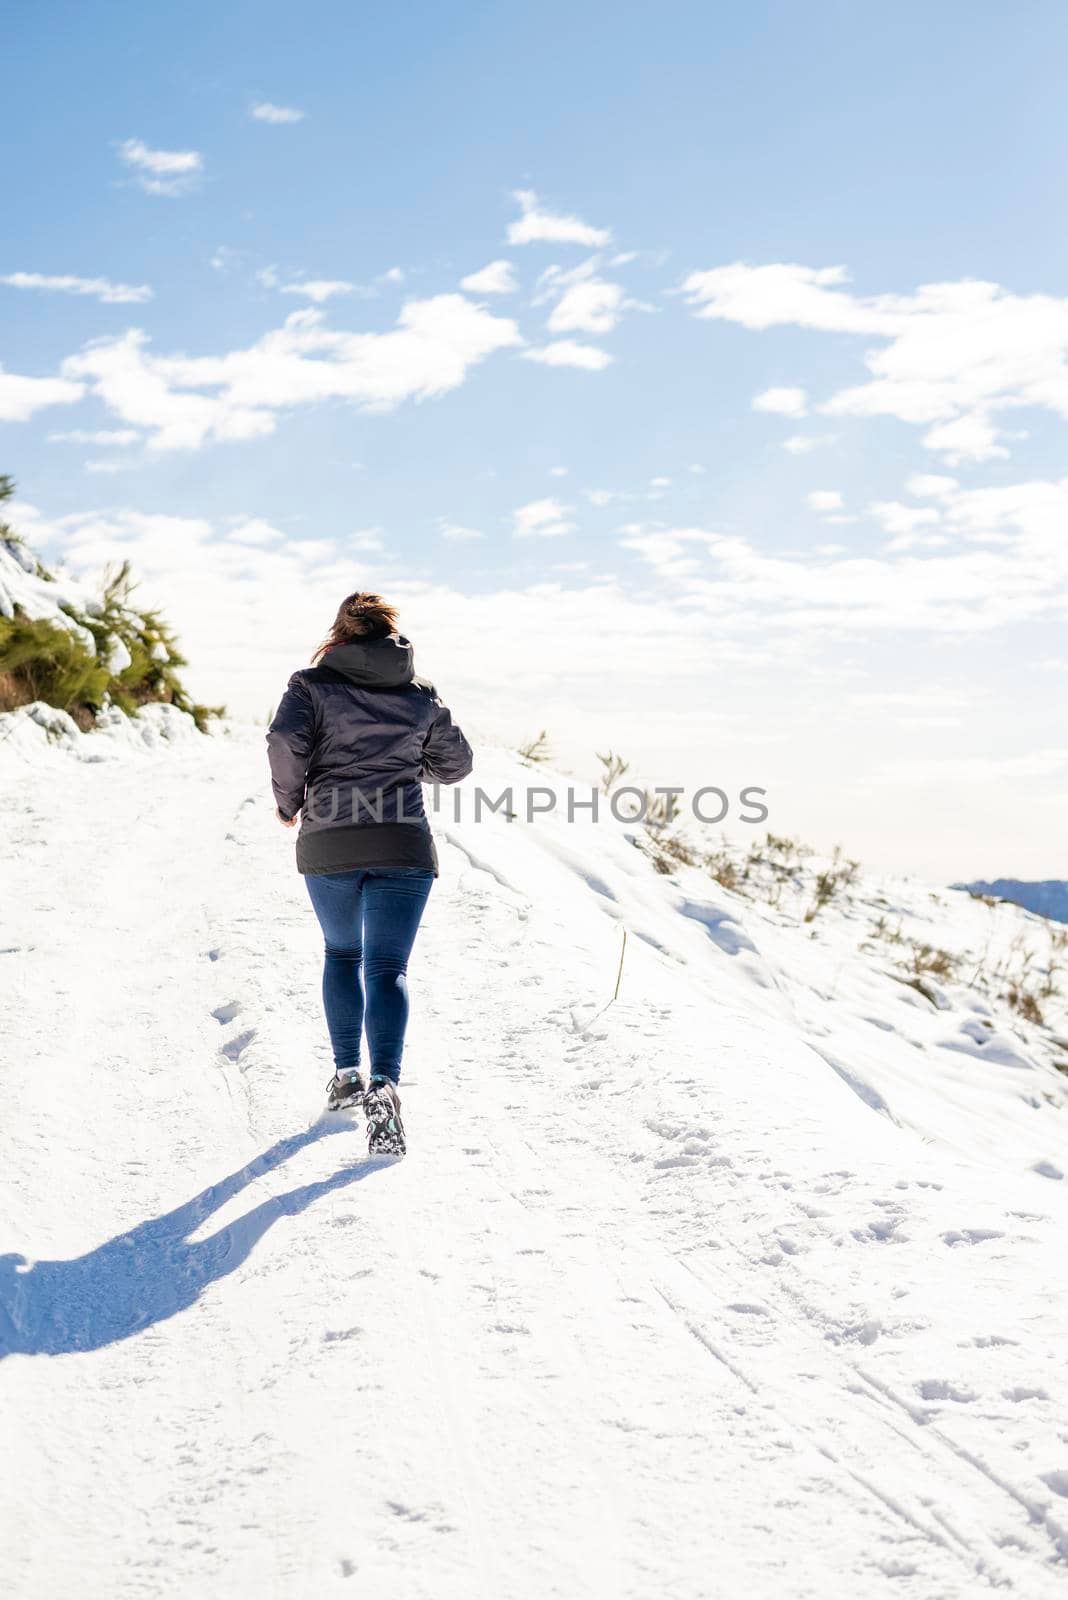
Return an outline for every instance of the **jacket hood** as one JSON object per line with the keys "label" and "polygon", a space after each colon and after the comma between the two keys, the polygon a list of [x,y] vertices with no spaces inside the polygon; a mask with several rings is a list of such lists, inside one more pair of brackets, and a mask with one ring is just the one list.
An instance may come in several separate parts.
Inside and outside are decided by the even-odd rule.
{"label": "jacket hood", "polygon": [[402,635],[392,634],[375,639],[353,640],[333,648],[322,657],[320,665],[338,673],[358,686],[385,688],[398,687],[411,681],[414,674],[414,652],[410,641]]}

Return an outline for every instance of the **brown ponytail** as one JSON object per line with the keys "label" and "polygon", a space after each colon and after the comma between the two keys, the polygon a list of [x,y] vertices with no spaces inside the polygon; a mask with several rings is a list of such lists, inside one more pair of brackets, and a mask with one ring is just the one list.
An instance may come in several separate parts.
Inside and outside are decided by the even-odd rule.
{"label": "brown ponytail", "polygon": [[367,592],[357,592],[347,596],[342,602],[330,631],[313,655],[312,662],[317,665],[328,651],[340,645],[359,639],[380,639],[396,631],[398,619],[396,608],[389,604],[378,594]]}

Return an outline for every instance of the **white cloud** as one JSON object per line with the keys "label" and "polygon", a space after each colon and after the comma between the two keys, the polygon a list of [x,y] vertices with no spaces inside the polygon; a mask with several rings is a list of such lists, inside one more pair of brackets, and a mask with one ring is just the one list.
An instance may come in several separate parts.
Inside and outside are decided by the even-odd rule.
{"label": "white cloud", "polygon": [[698,528],[670,529],[629,524],[624,541],[664,577],[680,582],[679,598],[723,627],[752,632],[769,629],[806,635],[815,627],[843,637],[861,637],[872,631],[967,635],[1044,618],[1068,621],[1068,545],[1063,536],[1068,517],[1068,478],[949,493],[939,510],[878,501],[868,510],[892,537],[882,555],[800,560],[759,550],[744,539]]}
{"label": "white cloud", "polygon": [[91,473],[108,475],[120,473],[129,469],[131,464],[128,459],[112,458],[91,459],[84,462],[84,470]]}
{"label": "white cloud", "polygon": [[895,501],[873,502],[868,507],[868,513],[881,523],[886,531],[893,534],[908,533],[919,527],[934,525],[939,523],[941,519],[940,513],[932,508],[918,508]]}
{"label": "white cloud", "polygon": [[69,404],[79,400],[84,392],[84,385],[61,378],[40,378],[7,373],[0,367],[0,421],[23,421],[28,419],[38,410],[52,405]]}
{"label": "white cloud", "polygon": [[547,325],[551,333],[582,332],[600,334],[611,332],[618,323],[624,298],[622,286],[594,277],[585,282],[577,283],[565,290],[550,314]]}
{"label": "white cloud", "polygon": [[459,542],[468,542],[482,540],[485,536],[481,531],[441,518],[438,525],[441,536],[448,541]]}
{"label": "white cloud", "polygon": [[125,304],[145,302],[153,298],[153,290],[147,285],[137,286],[114,282],[106,278],[86,278],[70,274],[50,275],[36,273],[17,272],[0,277],[0,284],[22,289],[32,289],[93,297],[105,303]]}
{"label": "white cloud", "polygon": [[908,506],[900,502],[873,502],[868,508],[868,512],[892,537],[887,549],[900,551],[921,547],[932,548],[945,545],[948,541],[944,533],[930,534],[921,530],[937,527],[941,521],[940,513],[932,508],[920,508]]}
{"label": "white cloud", "polygon": [[619,491],[611,491],[604,489],[583,490],[586,499],[590,504],[599,509],[603,509],[615,502],[629,498]]}
{"label": "white cloud", "polygon": [[689,473],[696,475],[705,475],[707,470],[705,466],[697,463],[691,463],[687,469]]}
{"label": "white cloud", "polygon": [[260,547],[278,544],[285,539],[284,533],[262,518],[250,517],[240,519],[228,529],[227,536],[230,540],[240,544]]}
{"label": "white cloud", "polygon": [[598,270],[601,257],[594,255],[570,270],[553,264],[539,276],[533,304],[556,301],[548,319],[548,329],[555,334],[574,332],[606,334],[614,330],[620,320],[623,310],[629,308],[650,309],[626,298],[623,286],[600,277]]}
{"label": "white cloud", "polygon": [[198,151],[170,151],[149,148],[141,139],[129,138],[118,145],[119,158],[134,171],[136,181],[146,193],[177,197],[195,187],[203,173],[203,159]]}
{"label": "white cloud", "polygon": [[733,321],[756,331],[791,324],[828,330],[861,332],[892,331],[888,318],[866,313],[850,296],[837,291],[849,276],[842,266],[816,270],[789,263],[754,267],[741,262],[727,266],[691,273],[680,286],[699,317]]}
{"label": "white cloud", "polygon": [[832,434],[816,435],[801,435],[795,434],[787,438],[783,443],[783,448],[791,454],[802,455],[829,444],[835,442],[837,436]]}
{"label": "white cloud", "polygon": [[518,537],[558,537],[574,531],[575,524],[568,519],[574,507],[565,505],[553,497],[547,497],[516,508],[513,514],[514,534]]}
{"label": "white cloud", "polygon": [[876,784],[942,787],[948,784],[959,784],[963,790],[968,790],[1057,774],[1068,767],[1068,748],[1047,747],[1019,754],[1004,755],[998,752],[966,757],[937,757],[898,761],[874,775],[869,781]]}
{"label": "white cloud", "polygon": [[306,115],[303,111],[292,107],[278,105],[267,101],[254,103],[249,110],[250,117],[255,120],[274,125],[290,125],[302,121]]}
{"label": "white cloud", "polygon": [[333,298],[348,295],[358,292],[358,286],[346,280],[328,280],[312,279],[278,285],[280,293],[304,297],[320,306]]}
{"label": "white cloud", "polygon": [[122,421],[149,430],[151,450],[197,449],[207,441],[246,439],[273,432],[278,411],[329,400],[347,400],[367,410],[387,411],[407,400],[440,396],[462,384],[471,368],[496,351],[522,343],[514,321],[493,316],[457,294],[448,294],[405,304],[393,329],[383,333],[350,333],[326,327],[322,312],[310,308],[292,313],[281,327],[266,334],[249,347],[204,357],[153,355],[144,332],[132,329],[120,338],[97,340],[62,365],[65,378],[87,381],[106,406]]}
{"label": "white cloud", "polygon": [[1007,455],[999,413],[1026,406],[1042,407],[1068,420],[1068,299],[1039,294],[1014,295],[994,283],[970,280],[924,284],[910,294],[856,295],[847,290],[848,274],[842,266],[814,269],[790,263],[755,267],[739,263],[691,274],[681,286],[699,317],[728,320],[756,330],[793,324],[821,331],[867,335],[884,342],[864,355],[869,381],[834,393],[819,409],[831,415],[888,416],[926,428],[924,443],[951,463],[996,459]]}
{"label": "white cloud", "polygon": [[[929,449],[942,453],[949,465],[957,465],[963,461],[983,461],[1008,458],[1010,453],[1007,448],[997,443],[998,433],[987,415],[976,412],[935,426],[928,431],[923,441]],[[845,406],[845,402],[837,400],[831,403]]]}
{"label": "white cloud", "polygon": [[549,469],[551,476],[558,477],[566,477],[569,473],[569,468],[562,466],[555,466]]}
{"label": "white cloud", "polygon": [[650,487],[654,489],[665,489],[671,485],[672,479],[668,476],[654,476],[650,481]]}
{"label": "white cloud", "polygon": [[571,340],[557,340],[544,347],[528,349],[522,352],[523,358],[551,366],[568,366],[594,371],[602,370],[612,363],[613,358],[607,351]]}
{"label": "white cloud", "polygon": [[256,275],[256,282],[267,290],[277,290],[281,294],[298,294],[303,299],[309,299],[321,307],[341,294],[357,294],[362,299],[373,299],[378,291],[356,283],[351,283],[345,278],[293,278],[285,283],[277,267],[261,267]]}
{"label": "white cloud", "polygon": [[366,529],[358,530],[348,536],[344,542],[346,548],[367,553],[374,553],[384,551],[385,545],[381,528],[372,527]]}
{"label": "white cloud", "polygon": [[518,285],[512,263],[505,259],[498,259],[491,262],[481,269],[461,279],[461,288],[476,294],[511,294],[517,290]]}
{"label": "white cloud", "polygon": [[[1068,509],[1068,478],[955,493],[945,515],[960,544],[935,555],[893,555],[864,559],[830,552],[818,559],[789,559],[759,550],[745,540],[706,529],[627,525],[623,541],[666,581],[661,605],[649,607],[646,588],[630,600],[618,592],[601,628],[596,594],[589,593],[593,666],[614,674],[627,656],[626,637],[677,643],[697,670],[712,638],[731,651],[747,637],[763,657],[768,630],[810,641],[816,627],[846,639],[865,639],[872,632],[982,633],[1012,623],[1068,618],[1068,549],[1062,536]],[[303,636],[307,653],[321,637],[332,591],[344,594],[351,570],[345,558],[346,540],[294,541],[255,517],[238,518],[228,532],[218,533],[204,519],[123,512],[76,514],[48,524],[33,507],[19,504],[11,516],[33,545],[58,544],[76,567],[97,566],[131,555],[146,579],[166,579],[154,598],[178,610],[182,631],[209,656],[217,670],[250,671],[249,639],[275,639],[275,623],[284,625],[277,670],[284,676],[293,666],[288,658]],[[549,499],[518,508],[516,515],[533,531],[567,523],[573,508]],[[440,594],[421,580],[401,588],[432,622]],[[446,608],[452,635],[460,614],[493,615],[482,594]],[[531,641],[544,638],[545,592],[539,588],[528,609]],[[578,619],[579,597],[563,594],[553,598],[553,617]],[[224,624],[237,614],[243,621],[243,636]],[[904,693],[907,687],[895,681],[886,692]],[[993,534],[1008,542],[990,545]]]}
{"label": "white cloud", "polygon": [[941,499],[953,493],[959,486],[957,480],[953,477],[935,474],[914,474],[908,480],[906,486],[908,492],[918,498],[932,498]]}
{"label": "white cloud", "polygon": [[807,393],[802,387],[772,387],[754,397],[752,404],[753,410],[794,418],[804,417],[807,412]]}
{"label": "white cloud", "polygon": [[48,435],[49,442],[68,442],[80,445],[126,447],[137,443],[140,437],[136,430],[89,430],[75,429],[70,431],[52,433]]}
{"label": "white cloud", "polygon": [[548,212],[540,208],[537,194],[531,190],[516,190],[514,196],[521,208],[522,216],[508,226],[507,240],[512,245],[522,245],[537,242],[571,243],[599,249],[611,242],[610,230],[594,227],[575,217]]}
{"label": "white cloud", "polygon": [[633,551],[643,558],[662,578],[671,579],[686,578],[700,571],[700,560],[694,555],[688,553],[695,536],[688,532],[679,533],[655,529],[646,531],[638,524],[631,524],[625,532],[625,537],[620,541],[623,547]]}
{"label": "white cloud", "polygon": [[848,697],[851,704],[866,708],[901,710],[913,710],[922,712],[960,710],[968,706],[970,697],[966,692],[953,686],[925,683],[921,690],[867,690],[851,692]]}
{"label": "white cloud", "polygon": [[392,268],[381,274],[370,284],[362,284],[340,279],[318,279],[301,276],[285,281],[275,266],[271,265],[257,270],[256,281],[265,288],[276,290],[280,293],[305,298],[321,306],[333,298],[355,295],[361,299],[370,300],[376,298],[380,292],[378,286],[383,283],[396,284],[403,281],[404,275],[400,268]]}
{"label": "white cloud", "polygon": [[806,501],[810,509],[819,512],[829,512],[841,510],[843,506],[843,498],[840,492],[835,490],[814,490],[807,494]]}

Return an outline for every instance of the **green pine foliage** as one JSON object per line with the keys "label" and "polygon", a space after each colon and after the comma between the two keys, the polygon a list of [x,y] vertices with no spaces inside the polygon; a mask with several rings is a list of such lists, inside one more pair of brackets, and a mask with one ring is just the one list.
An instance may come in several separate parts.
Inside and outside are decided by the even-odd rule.
{"label": "green pine foliage", "polygon": [[[95,641],[95,650],[90,649],[85,637],[52,620],[27,618],[16,605],[14,618],[0,617],[0,712],[39,700],[68,711],[83,728],[91,727],[95,713],[108,701],[130,714],[149,702],[166,702],[191,715],[202,732],[211,718],[223,715],[224,707],[206,707],[190,700],[179,675],[186,664],[174,635],[158,611],[133,604],[134,585],[128,561],[108,575],[101,601],[88,613],[63,604],[58,607]],[[113,673],[109,664],[117,639],[131,658],[128,665]],[[0,519],[0,540],[32,555],[10,527]],[[0,504],[15,492],[11,479],[0,474]],[[37,562],[37,576],[51,582],[51,575]]]}
{"label": "green pine foliage", "polygon": [[9,709],[39,699],[68,711],[95,708],[102,704],[110,679],[109,671],[74,633],[46,619],[29,619],[17,614],[14,619],[0,618],[0,709]]}

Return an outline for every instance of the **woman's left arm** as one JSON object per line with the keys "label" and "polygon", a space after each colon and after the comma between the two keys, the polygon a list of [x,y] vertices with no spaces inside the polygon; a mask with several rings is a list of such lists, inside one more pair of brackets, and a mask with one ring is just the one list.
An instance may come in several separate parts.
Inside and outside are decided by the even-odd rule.
{"label": "woman's left arm", "polygon": [[307,774],[314,737],[315,711],[310,692],[301,673],[292,676],[267,735],[267,742],[273,789],[279,820],[291,826],[304,805]]}

